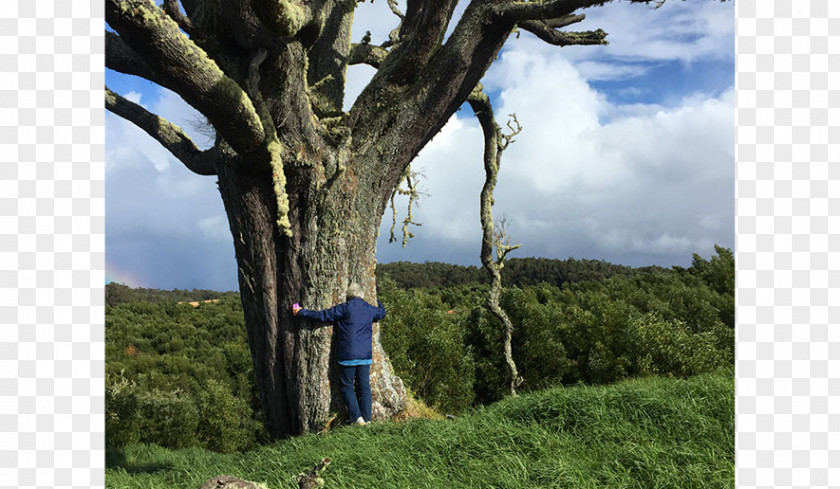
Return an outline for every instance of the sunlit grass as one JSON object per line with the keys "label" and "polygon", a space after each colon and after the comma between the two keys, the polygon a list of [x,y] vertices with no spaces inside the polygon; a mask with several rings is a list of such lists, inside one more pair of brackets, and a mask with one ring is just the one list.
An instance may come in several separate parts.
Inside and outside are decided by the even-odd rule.
{"label": "sunlit grass", "polygon": [[133,445],[120,452],[107,453],[106,486],[116,488],[199,488],[207,479],[224,474],[264,484],[270,488],[295,488],[294,477],[327,456],[332,462],[323,475],[326,488],[712,488],[734,487],[734,377],[731,369],[683,380],[650,377],[609,386],[556,388],[506,399],[489,407],[475,409],[453,420],[419,418],[398,422],[375,423],[366,427],[344,426],[323,434],[313,434],[282,441],[240,454],[222,455],[195,448],[174,451],[151,445]]}

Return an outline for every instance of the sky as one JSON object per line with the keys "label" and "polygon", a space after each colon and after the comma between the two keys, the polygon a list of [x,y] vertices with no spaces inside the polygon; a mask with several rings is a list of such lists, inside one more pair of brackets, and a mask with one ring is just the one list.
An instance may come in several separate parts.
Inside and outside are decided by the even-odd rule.
{"label": "sky", "polygon": [[[546,44],[525,31],[512,36],[482,81],[502,126],[514,112],[523,129],[503,155],[495,196],[494,217],[505,217],[512,242],[523,245],[508,258],[529,257],[595,259],[632,266],[690,266],[693,253],[709,258],[717,245],[734,248],[735,167],[734,72],[734,3],[711,0],[668,1],[661,7],[619,2],[583,11],[588,18],[569,30],[606,30],[610,45],[557,47]],[[130,123],[106,113],[106,279],[136,287],[238,290],[233,242],[214,177],[194,175],[150,137]],[[401,247],[400,225],[408,202],[397,199],[398,242],[388,243],[392,218],[387,209],[376,248],[378,263],[438,261],[463,265],[480,265],[479,194],[484,181],[481,126],[465,104],[412,162],[412,168],[422,174],[420,187],[423,193],[413,213],[418,226],[410,230],[416,235]],[[194,128],[197,115],[178,95],[144,80],[106,70],[107,86],[184,129],[202,149],[211,143]],[[373,44],[382,43],[397,21],[384,0],[358,5],[353,33],[355,43],[370,30]],[[348,71],[345,109],[349,107],[375,71],[367,66],[351,66]]]}

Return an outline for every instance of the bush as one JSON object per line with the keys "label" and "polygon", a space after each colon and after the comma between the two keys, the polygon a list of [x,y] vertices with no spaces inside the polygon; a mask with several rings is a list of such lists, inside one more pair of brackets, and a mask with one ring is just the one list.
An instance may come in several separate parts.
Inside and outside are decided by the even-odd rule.
{"label": "bush", "polygon": [[465,344],[463,326],[440,298],[420,291],[404,291],[397,289],[394,283],[386,278],[380,284],[380,296],[387,309],[387,316],[381,323],[381,334],[383,347],[388,354],[395,371],[415,393],[437,409],[449,413],[459,413],[473,404],[473,380],[475,373],[472,356]]}
{"label": "bush", "polygon": [[[633,321],[630,342],[634,347],[639,374],[655,374],[684,377],[711,371],[720,367],[732,366],[733,357],[728,351],[719,347],[719,342],[712,331],[693,335],[688,324],[681,321],[665,321],[657,314],[649,314]],[[728,331],[727,327],[718,332]]]}
{"label": "bush", "polygon": [[120,374],[108,378],[105,387],[105,440],[107,448],[121,448],[128,444],[135,443],[140,440],[140,419],[138,415],[138,402],[135,383],[130,381]]}
{"label": "bush", "polygon": [[199,414],[193,398],[179,390],[173,391],[161,391],[156,389],[148,392],[143,392],[138,395],[139,411],[141,418],[141,441],[176,449],[197,445],[196,430],[199,420]]}
{"label": "bush", "polygon": [[199,404],[200,420],[197,427],[197,435],[202,445],[209,450],[225,453],[229,453],[250,448],[255,442],[259,424],[252,417],[253,413],[247,401],[234,396],[229,386],[214,380],[209,380],[204,391],[199,396]]}

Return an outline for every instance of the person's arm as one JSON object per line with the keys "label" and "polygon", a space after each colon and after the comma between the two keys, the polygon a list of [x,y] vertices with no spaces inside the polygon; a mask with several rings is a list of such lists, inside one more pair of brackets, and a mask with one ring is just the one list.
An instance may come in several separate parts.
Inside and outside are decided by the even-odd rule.
{"label": "person's arm", "polygon": [[384,306],[381,301],[377,298],[378,307],[376,307],[376,310],[375,315],[373,321],[374,322],[380,321],[382,319],[386,316],[386,310]]}
{"label": "person's arm", "polygon": [[310,310],[303,308],[297,309],[296,316],[298,317],[302,317],[325,323],[333,323],[344,317],[345,309],[345,304],[343,303],[328,309],[318,311],[314,310]]}

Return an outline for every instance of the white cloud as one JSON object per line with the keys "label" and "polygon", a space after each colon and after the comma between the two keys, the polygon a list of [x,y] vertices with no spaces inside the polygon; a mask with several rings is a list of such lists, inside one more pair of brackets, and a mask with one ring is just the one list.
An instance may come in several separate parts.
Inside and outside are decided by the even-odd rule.
{"label": "white cloud", "polygon": [[[734,208],[734,93],[732,88],[719,97],[695,93],[666,107],[653,104],[613,105],[589,86],[575,67],[557,53],[546,55],[514,48],[504,53],[490,75],[501,90],[496,114],[501,124],[514,111],[525,129],[504,154],[496,192],[495,217],[505,214],[511,219],[509,230],[515,241],[524,245],[518,256],[542,256],[613,259],[648,264],[690,260],[691,253],[710,254],[715,243],[732,247],[733,237],[731,222]],[[419,156],[414,164],[427,175],[425,183],[431,195],[414,214],[424,224],[419,233],[448,246],[430,253],[440,258],[460,247],[462,254],[476,253],[480,237],[478,198],[484,176],[482,169],[482,138],[477,122],[463,111],[453,118]],[[407,259],[389,250],[390,259]]]}
{"label": "white cloud", "polygon": [[[109,266],[132,275],[141,283],[154,287],[211,287],[222,291],[235,287],[235,268],[232,274],[229,266],[235,262],[229,230],[226,241],[220,238],[221,231],[214,226],[214,220],[205,216],[224,215],[221,199],[214,183],[215,178],[194,174],[150,136],[131,123],[110,113],[106,114],[106,245],[109,255]],[[179,126],[192,136],[196,133],[186,122],[196,113],[176,95],[164,88],[146,95],[148,109]],[[209,269],[206,264],[208,260],[214,264]]]}
{"label": "white cloud", "polygon": [[674,61],[689,64],[700,61],[734,61],[734,2],[685,2],[672,0],[665,2],[661,8],[655,9],[648,5],[619,2],[611,3],[604,7],[581,10],[586,16],[586,20],[563,29],[571,31],[580,31],[602,29],[607,32],[609,44],[604,46],[574,46],[559,48],[547,44],[526,32],[508,44],[509,48],[515,47],[532,52],[548,55],[559,50],[589,80],[612,80],[638,77],[658,63]]}
{"label": "white cloud", "polygon": [[141,93],[135,91],[131,91],[123,95],[124,98],[130,101],[142,106],[145,108],[148,108],[143,105],[141,101],[142,95]]}
{"label": "white cloud", "polygon": [[105,128],[106,138],[106,175],[125,167],[139,165],[151,165],[156,171],[164,171],[169,165],[169,159],[173,157],[153,138],[133,124],[107,111]]}
{"label": "white cloud", "polygon": [[608,81],[634,78],[642,76],[647,73],[650,67],[640,65],[617,63],[609,63],[597,61],[582,61],[577,63],[576,67],[584,78],[591,81]]}

